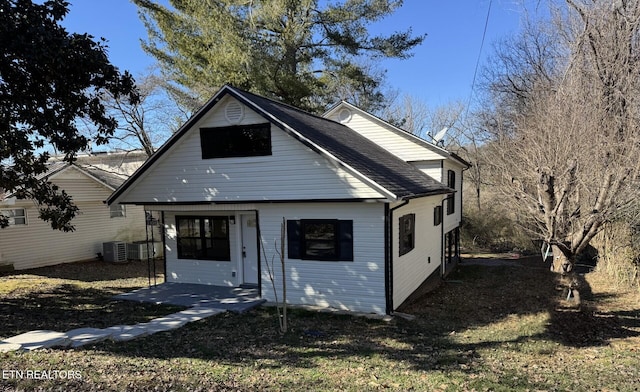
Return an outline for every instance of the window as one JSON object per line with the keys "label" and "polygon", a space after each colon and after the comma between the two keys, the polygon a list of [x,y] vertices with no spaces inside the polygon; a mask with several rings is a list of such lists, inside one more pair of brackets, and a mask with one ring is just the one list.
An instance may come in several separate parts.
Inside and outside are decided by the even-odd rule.
{"label": "window", "polygon": [[455,184],[455,171],[451,170],[448,170],[448,174],[447,179],[448,179],[447,184],[447,186],[453,189],[456,189]]}
{"label": "window", "polygon": [[293,259],[332,261],[353,261],[353,221],[349,220],[316,219],[287,221],[288,257]]}
{"label": "window", "polygon": [[1,214],[8,218],[9,226],[18,225],[27,225],[26,217],[26,213],[25,209],[6,209],[4,210],[0,210],[0,214]]}
{"label": "window", "polygon": [[229,222],[228,217],[224,216],[208,216],[188,217],[178,216],[176,218],[178,241],[178,258],[183,259],[196,259],[226,261],[230,261]]}
{"label": "window", "polygon": [[[453,194],[447,198],[447,215],[451,215],[451,214],[455,213],[455,194]],[[455,171],[451,170],[448,170],[447,174],[447,186],[453,189],[455,189]]]}
{"label": "window", "polygon": [[441,224],[442,222],[442,206],[439,205],[434,208],[434,226],[437,226]]}
{"label": "window", "polygon": [[110,218],[114,218],[125,217],[126,213],[125,207],[126,206],[117,204],[115,205],[111,205],[110,208]]}
{"label": "window", "polygon": [[271,149],[271,140],[270,123],[265,124],[232,126],[217,128],[201,128],[200,133],[202,156],[203,159],[234,157],[267,156],[272,154]]}
{"label": "window", "polygon": [[448,197],[447,197],[446,201],[447,209],[447,215],[451,215],[451,214],[455,213],[455,197],[456,196],[452,195]]}
{"label": "window", "polygon": [[399,257],[411,251],[415,246],[415,214],[407,214],[399,218],[399,233],[400,237],[399,246]]}

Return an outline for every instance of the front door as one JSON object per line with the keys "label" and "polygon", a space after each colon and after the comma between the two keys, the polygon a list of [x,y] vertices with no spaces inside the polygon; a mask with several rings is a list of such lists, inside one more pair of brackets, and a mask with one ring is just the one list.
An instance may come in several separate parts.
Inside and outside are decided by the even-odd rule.
{"label": "front door", "polygon": [[258,260],[257,237],[257,223],[255,214],[249,215],[241,215],[242,245],[243,278],[243,283],[248,284],[258,284]]}

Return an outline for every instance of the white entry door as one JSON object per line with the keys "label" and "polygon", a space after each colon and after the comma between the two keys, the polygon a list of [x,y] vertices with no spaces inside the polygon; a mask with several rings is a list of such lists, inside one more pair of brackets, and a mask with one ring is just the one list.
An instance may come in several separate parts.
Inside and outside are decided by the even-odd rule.
{"label": "white entry door", "polygon": [[258,284],[258,265],[257,232],[257,223],[255,214],[249,215],[241,215],[242,245],[243,271],[243,279],[245,284]]}

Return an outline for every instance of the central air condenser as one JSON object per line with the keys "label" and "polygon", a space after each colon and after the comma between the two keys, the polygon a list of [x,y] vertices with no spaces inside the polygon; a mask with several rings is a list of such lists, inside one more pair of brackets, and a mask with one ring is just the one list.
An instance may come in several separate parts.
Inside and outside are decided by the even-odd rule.
{"label": "central air condenser", "polygon": [[125,242],[117,241],[112,241],[103,243],[103,250],[104,260],[108,262],[127,262],[127,251]]}

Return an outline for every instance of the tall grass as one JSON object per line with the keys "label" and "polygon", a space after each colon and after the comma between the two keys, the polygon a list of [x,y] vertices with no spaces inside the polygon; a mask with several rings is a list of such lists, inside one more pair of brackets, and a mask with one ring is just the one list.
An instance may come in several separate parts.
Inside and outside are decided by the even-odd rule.
{"label": "tall grass", "polygon": [[593,239],[592,244],[598,251],[598,259],[596,271],[605,275],[611,278],[612,282],[621,287],[632,287],[640,291],[640,234],[637,230],[633,230],[629,225],[621,223],[608,224],[606,228]]}

